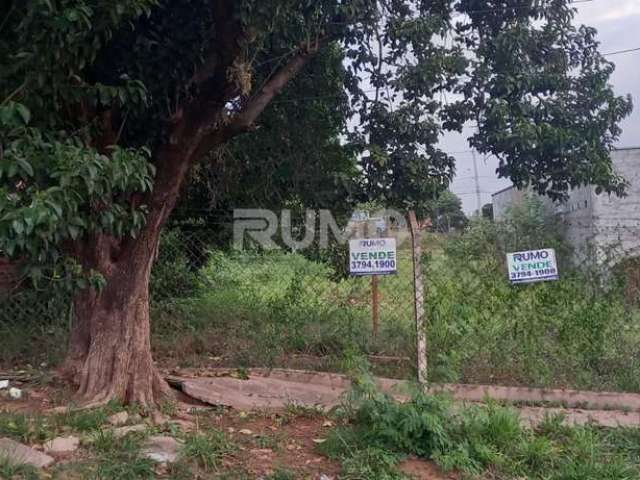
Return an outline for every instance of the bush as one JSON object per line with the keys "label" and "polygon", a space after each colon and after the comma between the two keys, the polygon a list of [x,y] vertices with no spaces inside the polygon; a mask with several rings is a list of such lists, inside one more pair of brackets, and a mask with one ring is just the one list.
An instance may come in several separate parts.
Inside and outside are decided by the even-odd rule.
{"label": "bush", "polygon": [[474,477],[490,472],[488,478],[572,479],[589,480],[638,478],[640,468],[636,447],[630,447],[639,434],[637,428],[620,431],[599,430],[593,426],[573,427],[563,425],[563,419],[549,417],[535,430],[523,426],[516,411],[493,403],[482,406],[453,406],[448,398],[427,396],[417,390],[410,402],[398,403],[370,387],[371,381],[359,382],[367,386],[351,394],[352,402],[342,407],[347,414],[347,424],[334,429],[320,449],[332,458],[341,460],[346,471],[352,474],[352,478],[404,478],[395,465],[406,454],[433,460],[446,471],[456,470]]}

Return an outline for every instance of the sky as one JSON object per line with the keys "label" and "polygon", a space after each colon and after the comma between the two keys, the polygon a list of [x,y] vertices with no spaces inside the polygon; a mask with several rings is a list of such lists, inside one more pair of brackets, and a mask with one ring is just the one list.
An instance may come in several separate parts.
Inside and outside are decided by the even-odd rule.
{"label": "sky", "polygon": [[[580,24],[584,24],[595,27],[598,31],[601,44],[601,52],[605,53],[640,47],[640,0],[593,0],[588,2],[576,4],[578,11],[575,21]],[[622,95],[631,94],[635,105],[634,112],[622,122],[623,132],[616,147],[640,147],[640,51],[610,56],[607,58],[617,65],[611,80],[616,94]],[[462,198],[464,211],[469,214],[477,209],[477,199],[473,163],[473,155],[465,138],[472,133],[471,128],[465,128],[462,134],[449,133],[444,136],[440,144],[444,150],[452,154],[456,158],[457,174],[450,189]],[[476,153],[481,206],[490,202],[493,193],[512,184],[507,180],[497,178],[495,172],[497,165],[496,159]]]}

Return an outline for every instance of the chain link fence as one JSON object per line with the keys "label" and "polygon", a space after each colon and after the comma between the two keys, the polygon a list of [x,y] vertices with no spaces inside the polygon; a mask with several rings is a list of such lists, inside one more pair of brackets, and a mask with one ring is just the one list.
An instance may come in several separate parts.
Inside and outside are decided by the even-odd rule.
{"label": "chain link fence", "polygon": [[[376,231],[376,237],[390,236],[397,239],[397,272],[391,275],[351,276],[348,272],[348,245],[338,245],[322,250],[312,247],[305,249],[247,250],[220,249],[217,242],[220,230],[229,227],[225,224],[216,226],[180,226],[170,230],[165,236],[152,281],[155,344],[165,358],[175,357],[177,363],[184,352],[208,356],[219,365],[283,366],[303,368],[337,368],[347,352],[364,352],[372,362],[389,374],[413,371],[415,361],[415,301],[412,247],[406,229]],[[180,339],[176,347],[176,331]],[[195,330],[202,335],[192,335]]]}
{"label": "chain link fence", "polygon": [[[356,277],[349,275],[348,245],[331,244],[328,248],[262,250],[250,247],[240,251],[230,248],[233,226],[231,222],[184,222],[171,226],[164,234],[151,281],[153,342],[155,357],[165,364],[179,366],[266,366],[328,370],[343,370],[345,360],[356,354],[366,356],[378,375],[417,378],[417,359],[427,360],[430,381],[576,388],[604,390],[640,391],[640,262],[627,245],[593,249],[576,264],[575,256],[554,225],[520,220],[513,224],[502,224],[476,219],[465,230],[443,234],[423,229],[415,250],[409,227],[352,232],[353,238],[392,237],[397,239],[397,273],[390,275]],[[63,354],[71,312],[69,298],[50,290],[36,291],[24,285],[0,295],[0,361],[4,364],[55,362]],[[560,262],[560,281],[534,285],[511,285],[506,272],[505,253],[536,248],[555,248]],[[426,341],[417,342],[416,315],[423,306]],[[422,272],[423,286],[414,277],[416,264]],[[628,243],[627,229],[620,236]],[[418,356],[418,347],[427,351]]]}

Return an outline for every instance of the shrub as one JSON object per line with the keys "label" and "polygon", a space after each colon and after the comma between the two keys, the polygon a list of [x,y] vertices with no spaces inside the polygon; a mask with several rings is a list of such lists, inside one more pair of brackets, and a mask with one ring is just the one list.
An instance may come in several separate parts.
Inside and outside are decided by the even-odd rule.
{"label": "shrub", "polygon": [[417,390],[411,400],[401,404],[370,388],[370,382],[364,381],[366,388],[358,390],[351,395],[352,402],[345,406],[347,425],[336,428],[319,449],[333,458],[341,459],[345,472],[357,472],[352,478],[403,478],[396,468],[397,460],[406,455],[414,455],[435,461],[446,471],[456,470],[474,477],[490,472],[490,478],[573,479],[636,479],[640,473],[637,452],[633,442],[639,435],[637,429],[616,430],[599,430],[593,426],[571,427],[563,424],[560,418],[548,418],[536,430],[523,426],[516,411],[493,403],[481,406],[453,406],[447,398],[427,396]]}

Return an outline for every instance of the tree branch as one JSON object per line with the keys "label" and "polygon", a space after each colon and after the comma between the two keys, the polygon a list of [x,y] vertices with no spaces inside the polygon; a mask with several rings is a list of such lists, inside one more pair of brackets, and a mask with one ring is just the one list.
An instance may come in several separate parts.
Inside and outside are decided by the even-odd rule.
{"label": "tree branch", "polygon": [[295,55],[265,83],[259,92],[252,96],[238,113],[230,118],[228,122],[204,137],[200,143],[194,155],[195,161],[199,160],[207,153],[217,146],[238,135],[252,130],[257,119],[273,100],[293,78],[297,76],[311,59],[318,53],[327,39],[319,39],[312,44],[299,49]]}

